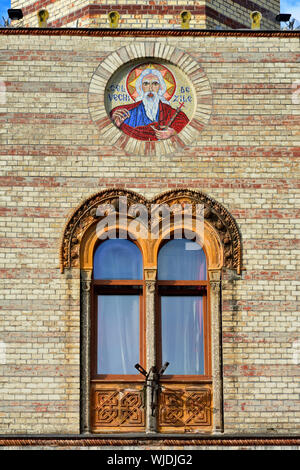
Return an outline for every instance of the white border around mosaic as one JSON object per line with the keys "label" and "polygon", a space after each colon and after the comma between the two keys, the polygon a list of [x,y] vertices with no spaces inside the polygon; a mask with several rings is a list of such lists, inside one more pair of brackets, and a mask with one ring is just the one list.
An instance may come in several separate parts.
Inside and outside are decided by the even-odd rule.
{"label": "white border around mosaic", "polygon": [[[212,90],[208,79],[200,64],[184,51],[178,48],[157,42],[141,42],[123,47],[112,53],[100,63],[92,78],[90,83],[88,104],[91,118],[99,128],[101,137],[118,148],[129,154],[146,155],[164,155],[172,153],[189,145],[209,122],[212,110]],[[170,63],[177,67],[189,77],[194,87],[196,98],[196,110],[191,120],[178,136],[164,141],[154,141],[150,142],[140,141],[126,135],[112,123],[106,112],[104,95],[106,86],[113,74],[121,67],[131,62],[133,63],[137,60],[162,60]]]}

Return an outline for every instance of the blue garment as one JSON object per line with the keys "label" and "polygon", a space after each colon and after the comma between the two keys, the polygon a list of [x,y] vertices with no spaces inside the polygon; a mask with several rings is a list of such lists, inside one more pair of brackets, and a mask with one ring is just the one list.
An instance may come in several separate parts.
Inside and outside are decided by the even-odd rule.
{"label": "blue garment", "polygon": [[130,117],[125,120],[124,123],[132,127],[145,126],[154,122],[158,122],[159,114],[159,106],[157,113],[156,118],[154,121],[150,120],[148,116],[146,114],[145,108],[143,102],[140,102],[140,104],[134,108],[129,111],[130,113]]}

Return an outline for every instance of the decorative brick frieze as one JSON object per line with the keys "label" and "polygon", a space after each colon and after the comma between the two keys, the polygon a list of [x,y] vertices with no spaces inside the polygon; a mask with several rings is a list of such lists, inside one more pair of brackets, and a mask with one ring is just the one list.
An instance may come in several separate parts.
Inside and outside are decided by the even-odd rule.
{"label": "decorative brick frieze", "polygon": [[16,35],[21,36],[59,36],[86,37],[110,37],[108,38],[125,37],[130,38],[135,37],[144,38],[185,37],[228,37],[243,38],[247,37],[254,38],[299,38],[299,31],[295,30],[258,30],[244,29],[236,30],[232,29],[228,30],[210,29],[207,30],[202,28],[185,30],[177,29],[155,29],[129,28],[119,29],[75,27],[70,27],[66,28],[54,28],[20,27],[20,29],[12,28],[4,28],[0,29],[0,36],[12,36]]}

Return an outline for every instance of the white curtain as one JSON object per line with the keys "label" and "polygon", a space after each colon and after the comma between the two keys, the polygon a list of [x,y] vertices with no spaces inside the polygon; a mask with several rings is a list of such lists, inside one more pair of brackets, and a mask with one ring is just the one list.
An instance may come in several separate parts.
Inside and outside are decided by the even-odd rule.
{"label": "white curtain", "polygon": [[170,362],[167,371],[168,375],[204,375],[204,349],[203,326],[203,300],[201,296],[161,296],[161,303],[162,344],[162,362]]}
{"label": "white curtain", "polygon": [[136,374],[137,372],[133,365],[139,362],[139,295],[98,295],[98,341],[97,374]]}

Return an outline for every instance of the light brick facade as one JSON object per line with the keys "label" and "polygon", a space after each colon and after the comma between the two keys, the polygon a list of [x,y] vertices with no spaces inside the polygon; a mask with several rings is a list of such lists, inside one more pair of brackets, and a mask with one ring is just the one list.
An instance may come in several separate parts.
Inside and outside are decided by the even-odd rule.
{"label": "light brick facade", "polygon": [[179,29],[181,24],[180,13],[184,10],[191,11],[192,17],[190,23],[190,28],[211,29],[219,28],[224,29],[251,28],[250,12],[255,11],[261,12],[263,16],[261,24],[261,29],[279,29],[279,24],[275,19],[280,10],[280,0],[267,1],[263,0],[202,0],[194,2],[187,2],[183,0],[164,1],[154,0],[126,0],[113,2],[109,1],[87,0],[36,0],[11,0],[12,8],[22,8],[24,19],[17,24],[27,27],[38,27],[37,12],[42,9],[47,9],[49,13],[48,27],[84,27],[105,28],[109,26],[108,13],[112,11],[118,11],[120,15],[119,28],[164,28]]}
{"label": "light brick facade", "polygon": [[[126,33],[113,36],[87,32],[77,35],[59,33],[35,35],[0,30],[0,76],[5,85],[1,105],[1,268],[2,288],[0,338],[2,344],[0,406],[0,433],[5,435],[22,434],[78,434],[80,430],[80,269],[60,271],[59,250],[64,227],[70,215],[85,199],[105,188],[129,189],[149,198],[170,189],[188,188],[202,191],[223,205],[235,219],[242,237],[243,272],[233,280],[225,272],[222,283],[222,310],[223,416],[225,434],[290,435],[299,434],[299,372],[300,350],[299,325],[299,99],[299,34],[251,34],[245,35],[223,34],[141,35],[137,38]],[[213,103],[210,121],[184,149],[161,155],[134,154],[101,139],[99,129],[91,117],[88,102],[89,89],[93,74],[103,60],[127,46],[133,47],[138,56],[140,50],[153,42],[180,49],[201,65],[211,85]],[[268,6],[276,9],[277,1]]]}

